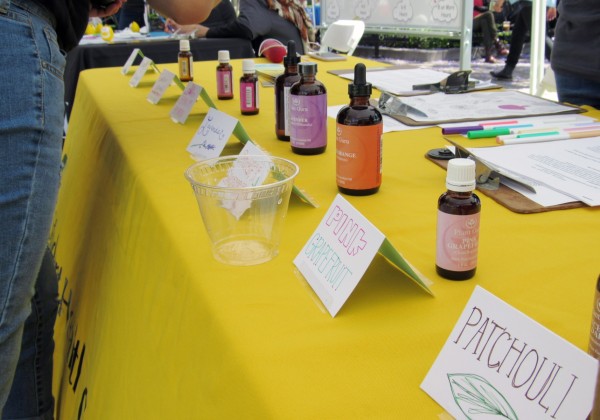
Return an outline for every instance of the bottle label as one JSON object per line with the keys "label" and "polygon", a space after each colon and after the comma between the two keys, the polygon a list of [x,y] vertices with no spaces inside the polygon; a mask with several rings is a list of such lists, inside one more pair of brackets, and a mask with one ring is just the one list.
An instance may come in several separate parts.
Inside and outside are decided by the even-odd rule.
{"label": "bottle label", "polygon": [[479,235],[480,213],[469,215],[452,215],[438,210],[437,229],[436,265],[444,269],[452,271],[467,271],[476,268],[477,264],[478,242]]}
{"label": "bottle label", "polygon": [[290,94],[291,86],[284,86],[283,90],[283,94],[284,106],[283,105],[284,113],[284,132],[286,136],[290,136],[290,126],[289,121],[290,111],[289,106],[290,108]]}
{"label": "bottle label", "polygon": [[231,95],[232,91],[232,73],[229,71],[217,71],[217,91],[219,96],[224,96]]}
{"label": "bottle label", "polygon": [[327,145],[327,98],[326,94],[308,96],[294,95],[290,95],[289,115],[290,125],[290,137],[291,145],[295,147],[309,149],[323,147]]}
{"label": "bottle label", "polygon": [[336,128],[336,173],[337,185],[344,188],[359,190],[371,189],[381,186],[382,141],[383,123],[367,126],[350,126],[337,123]]}
{"label": "bottle label", "polygon": [[240,103],[242,111],[254,111],[258,109],[259,105],[258,90],[255,82],[240,82]]}
{"label": "bottle label", "polygon": [[179,61],[179,65],[180,79],[183,81],[188,81],[193,79],[193,62],[191,58],[187,57],[181,57]]}

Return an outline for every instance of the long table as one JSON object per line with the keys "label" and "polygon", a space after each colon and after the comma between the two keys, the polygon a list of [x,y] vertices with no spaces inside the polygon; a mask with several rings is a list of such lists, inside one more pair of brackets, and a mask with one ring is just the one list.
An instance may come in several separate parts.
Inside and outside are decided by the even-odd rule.
{"label": "long table", "polygon": [[[480,285],[578,347],[587,349],[595,282],[599,274],[600,236],[600,208],[584,208],[529,214],[514,213],[482,194],[479,264],[475,278],[460,282],[441,279],[435,272],[435,228],[438,196],[445,191],[445,171],[424,158],[427,151],[445,145],[439,127],[383,135],[383,185],[373,197],[346,197],[421,272],[433,281],[433,298],[390,266],[383,257],[377,256],[352,295],[334,319],[321,309],[307,284],[297,274],[292,263],[336,195],[335,172],[335,123],[328,120],[328,151],[318,156],[293,155],[289,144],[275,139],[273,88],[261,87],[260,113],[255,116],[241,116],[236,81],[236,100],[216,101],[215,62],[196,62],[195,74],[220,109],[239,119],[253,139],[274,155],[289,158],[301,167],[296,182],[321,205],[315,209],[292,195],[279,255],[269,263],[248,267],[234,267],[215,262],[192,190],[182,174],[193,162],[185,149],[208,110],[199,100],[185,124],[172,123],[168,115],[181,91],[174,85],[156,106],[145,100],[157,75],[148,73],[138,88],[131,88],[118,67],[82,72],[65,145],[65,166],[52,240],[59,272],[61,305],[56,327],[56,390],[58,418],[117,419],[157,418],[334,419],[436,418],[444,410],[418,387],[450,334],[475,286]],[[347,104],[347,81],[324,70],[351,67],[360,60],[352,57],[346,63],[318,63],[318,77],[328,88],[328,105]],[[232,136],[223,154],[237,154],[242,145]],[[241,74],[241,60],[233,60],[235,81]],[[363,60],[368,67],[382,64]],[[159,66],[175,71],[175,64]]]}
{"label": "long table", "polygon": [[[176,62],[179,49],[179,41],[175,39],[163,39],[149,38],[127,42],[92,44],[84,44],[76,47],[68,53],[65,71],[65,100],[68,116],[72,112],[79,75],[82,71],[93,68],[115,67],[124,65],[134,48],[138,48],[156,63],[162,64]],[[209,39],[190,39],[190,50],[195,60],[217,60],[218,50],[229,50],[231,58],[253,58],[255,54],[250,41],[246,39],[231,38]]]}

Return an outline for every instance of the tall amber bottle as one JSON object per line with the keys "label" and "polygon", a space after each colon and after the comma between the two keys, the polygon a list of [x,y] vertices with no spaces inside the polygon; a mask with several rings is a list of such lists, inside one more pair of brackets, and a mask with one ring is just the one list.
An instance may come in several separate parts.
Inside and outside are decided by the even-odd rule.
{"label": "tall amber bottle", "polygon": [[350,105],[341,109],[337,115],[336,132],[336,180],[338,188],[341,193],[352,195],[368,195],[376,193],[380,189],[382,174],[382,145],[383,121],[381,113],[368,102],[373,88],[366,80],[366,69],[364,64],[360,63],[354,67],[354,81],[348,85],[348,92],[350,99]]}
{"label": "tall amber bottle", "polygon": [[279,140],[290,141],[289,131],[289,104],[290,90],[293,84],[300,80],[300,76],[298,73],[298,65],[300,58],[296,52],[295,41],[289,40],[287,46],[287,55],[283,58],[284,72],[275,79],[275,107],[276,135]]}
{"label": "tall amber bottle", "polygon": [[299,64],[300,81],[296,82],[290,89],[290,140],[292,152],[303,155],[313,155],[323,153],[327,145],[327,92],[325,86],[316,79],[317,69],[317,63],[308,62]]}
{"label": "tall amber bottle", "polygon": [[449,280],[464,280],[472,278],[476,273],[478,248],[481,203],[477,195],[473,193],[476,185],[475,178],[475,161],[468,159],[456,158],[448,161],[446,182],[447,192],[441,195],[438,201],[437,234],[436,263],[436,270],[439,275]]}
{"label": "tall amber bottle", "polygon": [[180,42],[180,50],[178,56],[179,75],[179,79],[183,82],[188,82],[193,81],[193,57],[190,48],[189,40],[183,38]]}

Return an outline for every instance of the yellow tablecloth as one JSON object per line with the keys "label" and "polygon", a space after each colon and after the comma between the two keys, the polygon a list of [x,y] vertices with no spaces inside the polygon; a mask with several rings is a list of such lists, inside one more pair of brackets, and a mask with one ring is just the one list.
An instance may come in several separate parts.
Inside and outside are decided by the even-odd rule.
{"label": "yellow tablecloth", "polygon": [[[254,140],[275,155],[292,159],[302,168],[296,181],[322,205],[314,209],[292,196],[278,258],[254,267],[231,267],[214,261],[193,193],[182,173],[193,162],[185,150],[208,108],[198,101],[185,125],[172,123],[168,115],[181,91],[173,85],[157,106],[145,101],[157,74],[147,74],[138,88],[128,87],[130,76],[120,75],[120,67],[85,71],[81,74],[65,147],[65,168],[52,238],[61,277],[61,311],[57,320],[56,382],[58,418],[115,419],[267,418],[294,419],[436,418],[444,410],[419,387],[476,285],[483,287],[582,349],[586,350],[595,282],[600,270],[600,208],[585,208],[526,215],[513,213],[483,195],[478,270],[474,279],[460,283],[441,279],[435,274],[435,232],[437,199],[445,190],[445,171],[423,158],[427,150],[445,145],[439,127],[384,135],[382,188],[378,194],[367,197],[346,197],[425,275],[434,281],[432,298],[378,256],[335,319],[318,307],[308,286],[296,276],[292,261],[318,224],[337,192],[335,181],[335,122],[329,118],[327,152],[317,156],[293,155],[288,144],[275,139],[273,88],[260,87],[260,115],[241,116],[238,91],[233,101],[217,101],[218,108],[239,119]],[[318,63],[318,78],[328,87],[328,105],[347,104],[347,80],[326,73],[325,69],[351,68],[358,59],[340,63]],[[196,81],[216,100],[215,62],[195,62]],[[223,154],[237,153],[242,146],[233,136]],[[233,61],[235,79],[241,77],[241,61]],[[176,72],[176,65],[160,65],[164,67]]]}

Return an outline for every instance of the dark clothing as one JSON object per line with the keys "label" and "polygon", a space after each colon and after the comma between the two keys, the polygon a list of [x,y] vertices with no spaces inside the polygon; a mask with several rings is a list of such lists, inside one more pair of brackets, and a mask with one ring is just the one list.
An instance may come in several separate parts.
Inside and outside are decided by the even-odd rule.
{"label": "dark clothing", "polygon": [[[515,4],[519,6],[519,11],[515,21],[511,36],[509,53],[506,60],[506,65],[513,68],[517,65],[523,49],[524,44],[528,38],[531,29],[532,17],[532,3],[529,1],[521,1]],[[552,40],[546,37],[545,55],[549,60],[552,48]]]}
{"label": "dark clothing", "polygon": [[83,35],[88,22],[90,3],[86,0],[31,0],[43,6],[54,15],[56,20],[55,29],[57,33],[59,45],[63,50],[68,51],[76,46]]}
{"label": "dark clothing", "polygon": [[236,20],[237,16],[234,8],[230,0],[221,0],[215,8],[211,12],[208,18],[203,22],[201,24],[210,28],[214,28],[223,26],[228,24]]}
{"label": "dark clothing", "polygon": [[145,7],[144,0],[128,0],[121,8],[118,13],[118,23],[117,28],[121,30],[129,27],[132,22],[136,22],[142,28],[145,24],[144,17],[144,13]]}
{"label": "dark clothing", "polygon": [[254,50],[257,51],[261,42],[265,39],[270,38],[274,38],[286,45],[289,40],[294,40],[299,53],[304,54],[303,42],[298,29],[294,24],[280,16],[277,11],[269,9],[265,0],[240,0],[239,7],[239,15],[237,19],[225,25],[217,27],[213,27],[209,29],[206,35],[207,38],[243,38],[251,40]]}
{"label": "dark clothing", "polygon": [[600,0],[560,0],[558,7],[559,18],[556,24],[554,45],[552,57],[552,67],[555,72],[567,73],[600,83]]}

